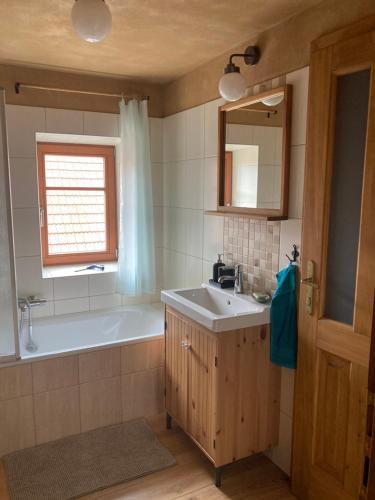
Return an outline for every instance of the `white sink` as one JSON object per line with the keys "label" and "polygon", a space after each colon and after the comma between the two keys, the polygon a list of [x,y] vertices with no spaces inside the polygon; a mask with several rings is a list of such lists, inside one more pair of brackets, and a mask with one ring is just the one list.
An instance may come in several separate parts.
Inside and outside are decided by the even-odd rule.
{"label": "white sink", "polygon": [[161,292],[161,300],[183,314],[201,324],[213,332],[219,332],[260,325],[269,323],[270,312],[270,306],[265,304],[258,304],[251,296],[245,295],[235,295],[232,289],[219,289],[211,285],[203,284],[200,287],[183,289],[167,290]]}

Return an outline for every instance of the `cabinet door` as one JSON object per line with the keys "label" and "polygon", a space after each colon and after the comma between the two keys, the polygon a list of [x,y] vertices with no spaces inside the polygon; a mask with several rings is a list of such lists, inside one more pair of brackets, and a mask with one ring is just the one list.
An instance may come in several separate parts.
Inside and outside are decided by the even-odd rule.
{"label": "cabinet door", "polygon": [[188,422],[187,432],[193,437],[212,458],[214,458],[214,421],[216,396],[216,373],[215,360],[217,353],[217,339],[213,334],[203,329],[193,323],[190,325],[189,354],[189,372],[188,389],[189,393]]}
{"label": "cabinet door", "polygon": [[166,409],[185,430],[187,425],[187,411],[188,393],[187,389],[188,377],[188,350],[183,346],[187,345],[189,337],[189,324],[168,308],[166,310],[166,322],[167,326],[165,331],[166,341]]}

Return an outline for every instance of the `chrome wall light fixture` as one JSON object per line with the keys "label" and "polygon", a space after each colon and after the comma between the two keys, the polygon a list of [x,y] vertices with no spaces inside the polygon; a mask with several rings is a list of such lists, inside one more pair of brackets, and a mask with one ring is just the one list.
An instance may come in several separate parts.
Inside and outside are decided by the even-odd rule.
{"label": "chrome wall light fixture", "polygon": [[99,42],[105,38],[111,30],[112,18],[110,10],[104,0],[75,0],[71,13],[71,19],[73,27],[79,36],[84,40],[92,43]]}
{"label": "chrome wall light fixture", "polygon": [[230,56],[228,65],[224,68],[224,73],[219,82],[219,91],[221,96],[228,101],[235,101],[245,96],[246,90],[246,83],[245,79],[240,72],[240,68],[233,63],[232,59],[235,57],[240,57],[244,59],[245,64],[249,65],[253,65],[257,64],[260,58],[260,49],[256,46],[248,46],[243,54],[239,54],[235,53]]}

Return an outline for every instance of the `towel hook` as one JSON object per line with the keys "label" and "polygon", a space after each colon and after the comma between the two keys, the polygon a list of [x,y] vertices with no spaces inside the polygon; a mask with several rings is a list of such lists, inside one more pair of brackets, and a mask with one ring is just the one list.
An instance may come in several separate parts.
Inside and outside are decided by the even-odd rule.
{"label": "towel hook", "polygon": [[297,245],[295,244],[293,244],[293,251],[291,253],[292,257],[291,259],[287,253],[286,256],[291,263],[295,263],[300,254],[297,249]]}

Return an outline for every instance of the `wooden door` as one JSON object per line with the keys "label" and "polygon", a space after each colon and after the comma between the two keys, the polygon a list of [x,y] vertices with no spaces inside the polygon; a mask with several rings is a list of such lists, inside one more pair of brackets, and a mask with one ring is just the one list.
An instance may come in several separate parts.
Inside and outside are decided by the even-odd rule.
{"label": "wooden door", "polygon": [[[375,19],[373,18],[321,39],[314,44],[311,56],[302,245],[302,276],[304,283],[301,287],[299,310],[299,342],[295,400],[292,481],[293,492],[302,500],[350,500],[358,498],[362,487],[367,396],[367,384],[375,279],[375,105]],[[350,89],[357,89],[349,95]]]}
{"label": "wooden door", "polygon": [[166,406],[167,412],[175,418],[179,425],[185,429],[187,425],[188,377],[188,351],[186,347],[189,341],[189,324],[181,317],[167,307],[166,310],[166,327],[165,331],[166,359],[165,363],[166,369],[165,377],[166,389]]}
{"label": "wooden door", "polygon": [[217,359],[217,336],[194,323],[191,321],[189,348],[188,354],[189,358],[188,391],[189,395],[188,400],[188,418],[187,431],[207,453],[213,461],[215,454],[214,445],[215,433],[214,422],[216,399],[216,368],[215,363]]}

